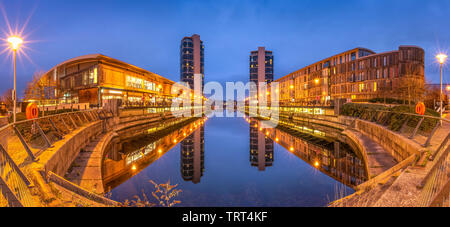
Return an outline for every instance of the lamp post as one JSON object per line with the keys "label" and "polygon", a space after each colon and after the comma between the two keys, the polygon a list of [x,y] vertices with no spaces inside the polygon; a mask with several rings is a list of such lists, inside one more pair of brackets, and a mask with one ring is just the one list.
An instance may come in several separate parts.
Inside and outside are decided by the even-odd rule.
{"label": "lamp post", "polygon": [[[447,58],[447,55],[440,53],[442,54],[438,54],[436,57],[438,60],[440,64],[440,69],[441,73],[440,82],[440,117],[442,120],[443,112],[443,65],[445,62]],[[441,124],[442,126],[442,122],[443,123],[441,119]]]}
{"label": "lamp post", "polygon": [[19,47],[23,42],[24,41],[20,38],[16,36],[11,36],[13,37],[9,37],[7,41],[9,42],[13,51],[13,59],[14,77],[14,87],[12,97],[13,95],[13,123],[16,123],[16,53]]}

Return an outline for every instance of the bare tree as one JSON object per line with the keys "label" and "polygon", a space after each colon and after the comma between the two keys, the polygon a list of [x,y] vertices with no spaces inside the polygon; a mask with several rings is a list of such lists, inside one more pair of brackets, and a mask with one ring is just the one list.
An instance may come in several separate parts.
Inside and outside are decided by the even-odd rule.
{"label": "bare tree", "polygon": [[[440,87],[437,86],[427,85],[426,84],[425,89],[424,102],[427,108],[431,108],[434,109],[435,107],[435,103],[440,101],[440,93],[441,95]],[[448,101],[447,102],[448,98],[444,93],[443,102],[444,107]]]}
{"label": "bare tree", "polygon": [[33,79],[29,82],[28,82],[24,91],[24,100],[28,101],[32,100],[40,105],[45,105],[46,100],[50,100],[55,99],[55,82],[51,79],[49,75],[45,75],[45,74],[41,72],[37,72],[33,75]]}
{"label": "bare tree", "polygon": [[410,107],[411,107],[411,103],[414,102],[416,103],[424,98],[425,86],[425,81],[423,77],[423,73],[421,73],[422,69],[418,66],[413,64],[404,64],[401,70],[405,71],[405,75],[401,78],[399,85],[398,93],[401,98],[404,102],[405,105],[407,100]]}
{"label": "bare tree", "polygon": [[8,89],[8,90],[4,92],[0,98],[0,101],[4,103],[5,104],[7,109],[10,110],[13,108],[13,103],[14,105],[12,94],[12,89]]}

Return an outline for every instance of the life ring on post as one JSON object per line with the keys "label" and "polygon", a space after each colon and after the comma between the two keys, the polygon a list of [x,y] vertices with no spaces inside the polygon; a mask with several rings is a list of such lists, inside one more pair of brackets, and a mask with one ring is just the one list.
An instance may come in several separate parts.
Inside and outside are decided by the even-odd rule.
{"label": "life ring on post", "polygon": [[425,115],[426,108],[423,102],[419,102],[416,106],[416,113],[420,115]]}
{"label": "life ring on post", "polygon": [[28,105],[26,109],[26,116],[28,120],[34,119],[38,118],[39,114],[39,110],[36,104],[32,103],[28,104]]}

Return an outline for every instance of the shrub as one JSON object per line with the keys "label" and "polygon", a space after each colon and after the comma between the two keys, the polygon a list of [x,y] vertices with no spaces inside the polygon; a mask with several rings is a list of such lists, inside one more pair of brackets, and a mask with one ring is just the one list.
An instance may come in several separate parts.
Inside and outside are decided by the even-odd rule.
{"label": "shrub", "polygon": [[[371,121],[377,121],[377,123],[386,125],[390,130],[399,131],[406,122],[409,127],[416,127],[421,118],[421,117],[402,114],[403,113],[411,113],[415,114],[415,107],[412,106],[402,105],[392,107],[388,107],[383,105],[371,104],[348,103],[343,106],[341,114],[345,116],[355,117],[361,119]],[[425,118],[421,125],[419,129],[424,132],[431,132],[437,124],[438,120],[436,119]],[[437,117],[441,116],[435,111],[430,109],[426,109],[425,115]],[[382,118],[378,115],[380,110],[391,111],[390,113],[386,113]],[[375,113],[377,116],[375,117]]]}

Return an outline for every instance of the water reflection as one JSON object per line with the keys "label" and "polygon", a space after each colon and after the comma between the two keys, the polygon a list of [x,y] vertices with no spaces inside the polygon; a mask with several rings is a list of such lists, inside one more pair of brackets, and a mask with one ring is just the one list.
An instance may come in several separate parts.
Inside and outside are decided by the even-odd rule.
{"label": "water reflection", "polygon": [[[251,119],[250,122],[250,162],[252,166],[258,167],[258,171],[265,171],[266,167],[272,166],[274,161],[274,154],[273,156],[274,148],[274,143],[272,139],[266,136],[262,133],[260,133],[258,126],[258,121],[254,119]],[[256,127],[251,127],[254,126],[256,125]]]}
{"label": "water reflection", "polygon": [[196,130],[190,135],[180,143],[181,147],[180,151],[181,155],[180,154],[181,160],[181,172],[182,178],[186,181],[191,181],[195,184],[199,183],[200,179],[203,175],[205,167],[204,166],[204,155],[205,151],[204,146],[204,127],[203,125],[198,129]]}
{"label": "water reflection", "polygon": [[103,180],[106,191],[109,191],[131,178],[151,164],[158,160],[179,143],[181,144],[181,174],[186,181],[190,180],[196,183],[200,182],[200,178],[203,174],[204,168],[204,124],[207,119],[200,119],[171,132],[158,135],[145,135],[124,141],[114,141],[108,146],[103,165]]}
{"label": "water reflection", "polygon": [[274,129],[263,129],[260,122],[256,119],[252,118],[246,118],[250,128],[250,160],[252,166],[258,166],[259,170],[263,171],[265,167],[273,165],[273,141],[285,148],[285,149],[317,169],[329,176],[350,187],[356,186],[366,181],[368,177],[362,157],[359,153],[355,153],[349,145],[341,142],[336,138],[327,137],[325,132],[316,129],[296,125],[301,129],[297,130],[286,127],[282,127]]}
{"label": "water reflection", "polygon": [[338,190],[344,190],[344,196],[352,193],[351,187],[359,184],[368,178],[361,158],[343,139],[338,138],[339,133],[330,131],[324,128],[295,123],[293,127],[287,123],[276,129],[262,129],[257,119],[245,118],[251,126],[245,124],[242,118],[213,118],[204,126],[204,119],[193,122],[158,137],[139,137],[126,141],[117,141],[116,145],[110,147],[104,162],[103,171],[105,189],[112,192],[112,199],[119,201],[130,199],[144,191],[150,199],[154,187],[149,180],[159,183],[170,181],[183,191],[180,196],[182,203],[178,206],[225,206],[229,207],[240,206],[323,206],[335,199]]}

